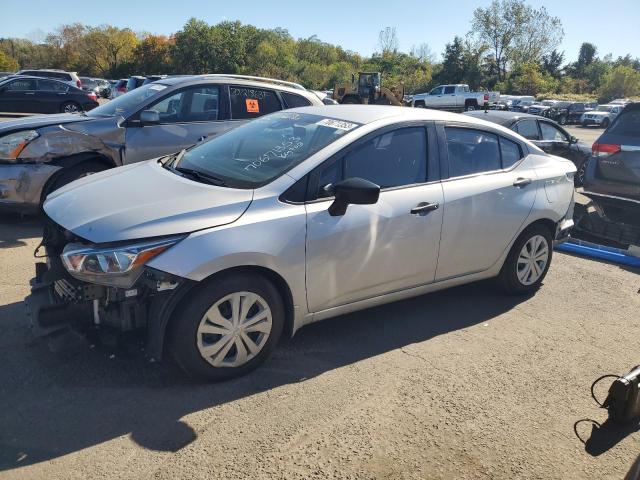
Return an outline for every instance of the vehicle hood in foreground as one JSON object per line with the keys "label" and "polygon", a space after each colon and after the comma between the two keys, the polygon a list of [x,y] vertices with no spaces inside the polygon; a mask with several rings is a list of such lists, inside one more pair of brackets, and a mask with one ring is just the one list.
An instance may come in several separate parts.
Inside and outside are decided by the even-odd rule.
{"label": "vehicle hood in foreground", "polygon": [[99,243],[156,237],[185,233],[230,223],[238,219],[248,207],[253,197],[253,190],[234,189],[199,183],[180,176],[162,167],[156,159],[104,171],[76,181],[50,194],[44,205],[45,212],[53,221],[82,238],[95,243]]}
{"label": "vehicle hood in foreground", "polygon": [[40,115],[26,117],[0,122],[0,136],[6,133],[10,133],[14,131],[19,131],[39,128],[51,125],[64,124],[94,120],[94,118],[85,116],[81,114],[76,114],[64,113],[62,114]]}

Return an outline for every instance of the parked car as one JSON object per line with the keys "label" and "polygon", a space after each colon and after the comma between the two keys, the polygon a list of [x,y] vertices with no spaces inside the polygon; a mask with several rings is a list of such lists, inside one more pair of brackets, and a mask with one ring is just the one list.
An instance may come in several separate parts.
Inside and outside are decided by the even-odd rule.
{"label": "parked car", "polygon": [[[96,95],[92,92],[87,92],[57,80],[47,78],[28,76],[12,76],[0,81],[0,112],[41,113],[57,113],[61,112],[72,113],[90,110],[98,106]],[[2,198],[0,195],[0,203]]]}
{"label": "parked car", "polygon": [[128,79],[120,79],[115,82],[111,88],[110,95],[110,99],[116,98],[125,93],[127,93],[127,87]]}
{"label": "parked car", "polygon": [[596,210],[601,213],[600,226],[596,234],[619,242],[640,245],[640,103],[630,103],[625,106],[623,110],[593,144],[593,156],[587,167],[584,185],[585,195],[591,198],[598,207]]}
{"label": "parked car", "polygon": [[510,111],[524,113],[528,112],[529,107],[537,103],[533,97],[526,97],[522,98],[513,100],[510,107]]}
{"label": "parked car", "polygon": [[525,113],[497,111],[477,111],[464,114],[498,124],[518,133],[535,145],[546,152],[570,160],[576,166],[577,172],[575,179],[576,186],[582,185],[588,161],[591,155],[591,147],[572,136],[552,120]]}
{"label": "parked car", "polygon": [[106,80],[98,78],[80,77],[82,84],[82,89],[86,91],[91,91],[95,93],[97,97],[109,98],[111,87],[109,82]]}
{"label": "parked car", "polygon": [[486,103],[489,107],[499,101],[500,96],[500,92],[471,92],[469,86],[465,84],[457,84],[455,85],[441,85],[434,88],[428,93],[417,94],[413,96],[412,103],[412,107],[439,109],[455,111],[465,111],[476,110],[483,107]]}
{"label": "parked car", "polygon": [[82,115],[39,116],[0,122],[0,209],[36,211],[48,193],[77,178],[109,168],[177,152],[207,138],[211,138],[248,120],[282,109],[306,105],[323,105],[317,96],[301,87],[292,87],[290,83],[266,79],[250,80],[240,76],[225,76],[210,75],[169,78],[140,87]]}
{"label": "parked car", "polygon": [[46,78],[51,78],[65,83],[73,87],[82,88],[82,83],[76,72],[68,72],[63,70],[49,69],[36,69],[32,70],[21,70],[15,75],[25,75]]}
{"label": "parked car", "polygon": [[15,74],[12,72],[0,72],[0,79],[2,79],[6,77]]}
{"label": "parked car", "polygon": [[127,92],[131,91],[143,85],[146,79],[146,77],[142,76],[131,76],[128,80],[126,86],[126,88]]}
{"label": "parked car", "polygon": [[600,126],[606,129],[615,118],[623,109],[625,105],[623,104],[606,104],[604,105],[599,105],[596,109],[584,113],[581,117],[580,123],[585,127],[591,125],[595,125]]}
{"label": "parked car", "polygon": [[148,75],[142,83],[142,85],[143,85],[157,81],[168,77],[168,75]]}
{"label": "parked car", "polygon": [[539,289],[552,261],[552,242],[565,240],[572,225],[574,164],[544,152],[514,132],[488,122],[444,112],[388,106],[338,105],[300,108],[263,117],[178,154],[105,172],[75,182],[51,194],[43,206],[49,222],[43,241],[49,264],[40,263],[26,304],[36,334],[53,334],[77,318],[79,328],[147,332],[147,353],[158,360],[169,353],[189,375],[217,381],[249,372],[269,357],[281,336],[290,336],[307,323],[465,283],[497,277],[508,294],[529,294]]}

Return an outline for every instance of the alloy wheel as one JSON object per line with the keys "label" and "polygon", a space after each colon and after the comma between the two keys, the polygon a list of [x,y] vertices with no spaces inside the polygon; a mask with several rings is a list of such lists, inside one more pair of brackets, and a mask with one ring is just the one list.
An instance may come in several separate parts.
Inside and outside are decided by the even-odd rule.
{"label": "alloy wheel", "polygon": [[535,235],[528,240],[523,246],[520,252],[517,263],[517,276],[519,281],[526,286],[531,285],[538,281],[543,274],[548,263],[550,250],[547,241],[543,235]]}
{"label": "alloy wheel", "polygon": [[243,291],[226,295],[209,308],[200,321],[197,332],[197,346],[202,358],[215,367],[238,367],[245,364],[257,356],[266,343],[272,330],[272,313],[268,304],[259,294]]}
{"label": "alloy wheel", "polygon": [[66,106],[65,104],[64,111],[66,113],[77,113],[79,110],[77,105],[75,104],[67,104]]}

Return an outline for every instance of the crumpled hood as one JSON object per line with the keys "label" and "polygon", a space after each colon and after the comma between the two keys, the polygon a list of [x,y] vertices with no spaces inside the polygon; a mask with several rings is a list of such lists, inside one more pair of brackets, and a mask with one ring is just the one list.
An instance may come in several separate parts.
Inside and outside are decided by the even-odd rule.
{"label": "crumpled hood", "polygon": [[47,126],[59,124],[66,124],[76,122],[81,122],[96,119],[79,114],[62,113],[64,114],[56,114],[31,116],[0,122],[0,136],[16,131],[35,129]]}
{"label": "crumpled hood", "polygon": [[248,207],[253,197],[253,190],[232,189],[200,183],[181,177],[162,167],[156,159],[101,172],[76,181],[50,194],[44,204],[44,210],[52,220],[80,237],[95,243],[100,243],[180,234],[230,223],[238,219]]}

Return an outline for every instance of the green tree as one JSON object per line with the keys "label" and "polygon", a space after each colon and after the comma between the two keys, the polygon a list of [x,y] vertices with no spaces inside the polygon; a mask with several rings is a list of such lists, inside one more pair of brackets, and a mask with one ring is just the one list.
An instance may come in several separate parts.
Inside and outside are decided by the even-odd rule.
{"label": "green tree", "polygon": [[133,53],[133,63],[137,72],[141,74],[166,74],[172,72],[172,65],[171,50],[173,46],[173,39],[167,37],[162,35],[155,35],[149,34],[142,39],[135,47]]}
{"label": "green tree", "polygon": [[623,98],[636,96],[640,96],[640,72],[628,66],[621,65],[614,68],[605,76],[599,91],[599,100],[605,102],[610,101],[616,98]]}
{"label": "green tree", "polygon": [[4,51],[0,50],[0,71],[5,71],[14,72],[18,70],[18,65],[17,61],[13,58],[6,55]]}

